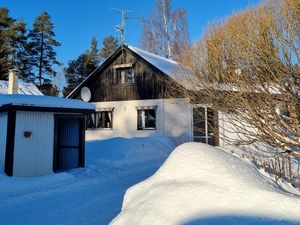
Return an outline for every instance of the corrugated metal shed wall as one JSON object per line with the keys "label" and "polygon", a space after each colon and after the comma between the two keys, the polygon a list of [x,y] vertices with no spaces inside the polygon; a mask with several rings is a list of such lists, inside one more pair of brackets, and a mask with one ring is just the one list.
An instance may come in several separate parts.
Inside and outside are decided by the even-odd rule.
{"label": "corrugated metal shed wall", "polygon": [[3,171],[4,171],[5,158],[6,144],[7,126],[7,113],[0,113],[0,170]]}
{"label": "corrugated metal shed wall", "polygon": [[[48,174],[53,171],[53,151],[54,129],[54,117],[53,113],[45,112],[22,112],[17,112],[16,117],[15,145],[14,156],[13,176],[36,176]],[[32,131],[32,136],[28,138],[24,138],[24,131]]]}

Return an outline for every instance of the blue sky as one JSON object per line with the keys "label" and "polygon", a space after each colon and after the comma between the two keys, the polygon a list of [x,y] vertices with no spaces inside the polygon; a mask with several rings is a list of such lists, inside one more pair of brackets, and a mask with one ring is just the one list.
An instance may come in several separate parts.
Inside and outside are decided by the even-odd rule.
{"label": "blue sky", "polygon": [[[10,11],[10,15],[15,18],[23,18],[30,28],[35,17],[39,15],[42,11],[47,11],[51,16],[55,27],[56,39],[63,45],[56,49],[58,54],[58,59],[66,65],[68,61],[75,58],[89,48],[92,37],[96,37],[99,41],[100,48],[102,39],[106,36],[111,35],[119,37],[119,33],[116,32],[114,26],[121,23],[121,17],[120,13],[109,9],[110,7],[121,8],[132,10],[131,16],[142,17],[147,17],[148,12],[155,8],[155,0],[60,0],[0,0],[0,7],[7,7]],[[261,1],[258,0],[172,0],[172,4],[173,8],[183,8],[187,11],[190,36],[192,41],[199,39],[210,22],[230,16],[233,12],[238,11]],[[141,25],[138,19],[126,20],[126,31],[125,42],[138,47],[141,33]]]}

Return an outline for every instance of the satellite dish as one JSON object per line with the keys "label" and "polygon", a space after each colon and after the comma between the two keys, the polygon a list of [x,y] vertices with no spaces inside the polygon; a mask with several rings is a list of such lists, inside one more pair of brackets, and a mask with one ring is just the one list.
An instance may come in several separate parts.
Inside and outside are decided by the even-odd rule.
{"label": "satellite dish", "polygon": [[83,87],[81,90],[81,99],[85,102],[89,102],[91,98],[91,92],[89,88],[87,87]]}

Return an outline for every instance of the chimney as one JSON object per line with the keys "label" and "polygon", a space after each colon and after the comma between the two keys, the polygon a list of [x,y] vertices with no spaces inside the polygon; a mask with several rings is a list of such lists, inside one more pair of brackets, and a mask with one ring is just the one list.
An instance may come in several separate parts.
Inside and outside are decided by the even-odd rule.
{"label": "chimney", "polygon": [[18,76],[16,75],[16,71],[12,69],[10,70],[9,71],[9,79],[8,90],[8,94],[17,94],[18,92]]}

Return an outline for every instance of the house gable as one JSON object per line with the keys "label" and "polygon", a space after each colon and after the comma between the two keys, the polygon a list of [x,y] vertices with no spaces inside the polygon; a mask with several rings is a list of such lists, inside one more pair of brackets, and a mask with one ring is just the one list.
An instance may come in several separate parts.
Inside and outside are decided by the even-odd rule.
{"label": "house gable", "polygon": [[[125,45],[123,45],[116,50],[111,56],[82,83],[67,97],[70,98],[80,98],[80,92],[83,87],[88,87],[91,92],[91,102],[120,101],[130,100],[159,99],[164,98],[164,94],[166,91],[167,83],[172,80],[169,76],[142,57],[137,53]],[[119,73],[118,70],[132,68],[134,76],[134,82],[130,83],[120,83]]]}

